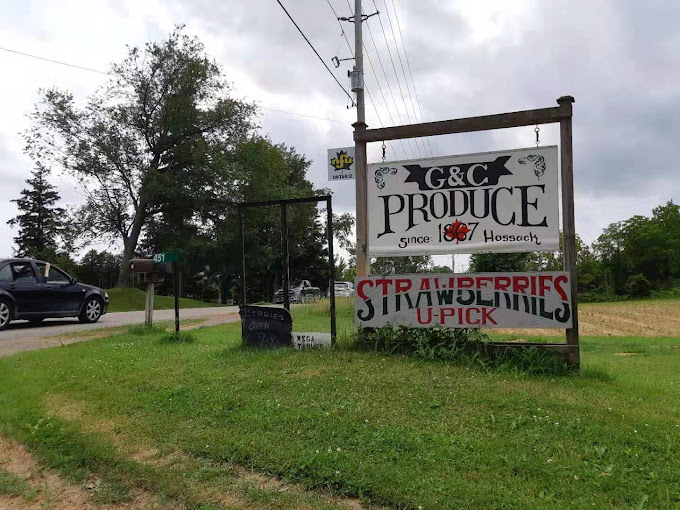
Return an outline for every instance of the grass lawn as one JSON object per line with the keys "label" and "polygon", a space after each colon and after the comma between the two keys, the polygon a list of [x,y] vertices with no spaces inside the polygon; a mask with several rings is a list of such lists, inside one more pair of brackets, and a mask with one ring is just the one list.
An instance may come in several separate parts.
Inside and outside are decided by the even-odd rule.
{"label": "grass lawn", "polygon": [[[339,303],[340,347],[333,351],[297,352],[290,350],[263,352],[241,348],[239,323],[194,330],[195,343],[160,344],[157,335],[123,334],[64,347],[20,354],[0,360],[0,433],[27,446],[42,462],[76,483],[98,478],[108,502],[124,502],[140,489],[160,497],[162,509],[177,501],[185,508],[342,508],[342,500],[329,498],[328,494],[360,497],[365,503],[407,509],[518,508],[651,508],[680,509],[680,339],[655,337],[587,337],[582,340],[583,375],[554,378],[529,377],[520,373],[498,372],[349,350],[351,307]],[[322,305],[294,306],[295,331],[328,331],[328,319]],[[268,473],[296,486],[291,491],[255,483],[254,473]],[[21,482],[7,476],[5,484],[26,491]]]}
{"label": "grass lawn", "polygon": [[[145,309],[145,304],[146,296],[145,292],[135,288],[115,288],[107,290],[110,298],[110,302],[108,312],[111,313],[115,312],[142,311]],[[174,308],[174,297],[154,295],[154,309],[158,310]],[[195,308],[219,306],[218,304],[204,302],[186,298],[180,298],[180,308]]]}

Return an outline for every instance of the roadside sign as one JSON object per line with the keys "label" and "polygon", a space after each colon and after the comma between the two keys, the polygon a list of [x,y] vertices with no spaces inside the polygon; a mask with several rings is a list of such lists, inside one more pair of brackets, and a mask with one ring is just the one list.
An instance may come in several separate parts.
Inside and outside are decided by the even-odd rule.
{"label": "roadside sign", "polygon": [[330,348],[332,344],[331,333],[305,332],[293,332],[293,347],[298,350],[312,348]]}
{"label": "roadside sign", "polygon": [[248,346],[262,348],[275,348],[290,347],[292,340],[291,334],[292,330],[292,318],[289,312],[285,308],[242,305],[239,312],[242,322],[242,335],[244,344]]}
{"label": "roadside sign", "polygon": [[461,253],[555,251],[559,249],[558,204],[558,159],[556,145],[494,152],[372,164],[368,166],[369,183],[368,187],[369,253],[373,256],[400,256]]}
{"label": "roadside sign", "polygon": [[328,149],[327,153],[327,157],[329,181],[350,180],[355,179],[355,146],[350,147],[333,149]]}
{"label": "roadside sign", "polygon": [[380,327],[388,325],[396,325],[417,328],[432,327],[455,328],[548,328],[569,329],[573,326],[572,299],[569,272],[537,272],[529,273],[507,272],[492,273],[440,274],[414,274],[376,275],[355,278],[355,309],[354,320],[356,327]]}

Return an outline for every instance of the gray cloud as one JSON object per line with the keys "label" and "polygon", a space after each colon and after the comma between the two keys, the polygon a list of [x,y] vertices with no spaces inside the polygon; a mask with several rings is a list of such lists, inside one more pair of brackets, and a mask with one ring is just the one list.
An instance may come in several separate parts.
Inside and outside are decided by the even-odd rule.
{"label": "gray cloud", "polygon": [[[680,112],[680,32],[676,28],[680,4],[661,0],[587,0],[450,2],[430,0],[416,2],[397,0],[400,23],[426,121],[550,106],[563,94],[575,95],[574,139],[577,228],[586,241],[592,241],[609,222],[621,220],[634,213],[649,213],[654,205],[672,198],[680,200],[680,176],[675,163],[679,159]],[[8,10],[0,28],[20,42],[38,38],[51,42],[50,55],[101,69],[108,65],[95,55],[121,56],[126,43],[135,44],[162,36],[176,23],[186,23],[188,31],[199,36],[233,81],[236,94],[274,108],[345,121],[345,125],[262,111],[261,128],[275,140],[293,146],[314,160],[309,178],[318,186],[329,186],[335,193],[335,209],[348,212],[354,209],[353,184],[326,182],[325,149],[350,144],[353,112],[345,109],[347,100],[274,0],[212,2],[207,0],[138,3],[128,0],[95,7],[82,1],[84,15],[73,9],[56,23],[48,16],[28,16],[50,3],[45,0],[34,0],[29,8]],[[11,126],[25,123],[20,116],[29,111],[38,86],[50,85],[46,77],[37,82],[35,73],[22,73],[23,63],[11,73],[20,83],[0,100],[13,117],[0,130],[0,166],[5,184],[0,201],[0,237],[8,239],[2,224],[13,213],[6,200],[17,195],[23,181],[15,183],[16,164],[27,165]],[[328,64],[332,55],[348,56],[348,51],[329,6],[322,0],[285,0],[286,6]],[[533,127],[496,132],[433,137],[429,141],[435,155],[493,150],[533,144]],[[57,77],[82,100],[95,81],[68,69]],[[401,100],[378,20],[372,17],[369,24],[397,98]],[[383,123],[390,123],[377,83],[367,64],[367,82]],[[385,87],[381,66],[367,33],[365,41],[380,83]],[[542,144],[558,143],[558,131],[554,125],[541,127]],[[393,141],[387,158],[404,157],[401,143]],[[345,0],[330,0],[341,16],[349,13]],[[101,37],[88,28],[79,38],[83,25],[107,27]],[[366,106],[369,125],[379,126],[371,104]],[[379,144],[370,144],[369,160],[379,160]],[[347,65],[333,72],[346,85]],[[365,11],[373,11],[373,1],[364,0]],[[383,90],[397,121],[388,89]],[[350,42],[354,26],[345,23]],[[383,0],[376,0],[379,9],[385,17]]]}

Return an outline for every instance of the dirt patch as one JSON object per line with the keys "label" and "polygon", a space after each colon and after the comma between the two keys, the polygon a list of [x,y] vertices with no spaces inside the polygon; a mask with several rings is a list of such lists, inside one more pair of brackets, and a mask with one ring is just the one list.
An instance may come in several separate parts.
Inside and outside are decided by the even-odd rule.
{"label": "dirt patch", "polygon": [[635,356],[639,355],[639,353],[631,352],[618,352],[620,353],[616,353],[613,355],[625,357],[630,356]]}
{"label": "dirt patch", "polygon": [[210,316],[206,318],[199,324],[192,325],[185,328],[183,326],[182,330],[190,330],[205,327],[228,323],[236,322],[240,320],[239,314],[235,313],[228,313],[230,314],[216,315]]}
{"label": "dirt patch", "polygon": [[[182,451],[163,452],[125,434],[126,419],[95,419],[89,409],[88,404],[76,401],[65,395],[47,395],[43,400],[47,412],[62,419],[78,423],[84,431],[101,435],[114,444],[122,455],[137,462],[160,468],[180,466],[184,472],[196,471],[212,463],[208,460],[196,458]],[[281,495],[297,495],[302,499],[307,495],[313,494],[326,505],[347,510],[362,510],[366,508],[359,499],[342,497],[319,491],[310,492],[300,485],[287,483],[278,478],[246,469],[235,464],[222,463],[218,466],[234,480],[225,488],[224,480],[214,486],[211,482],[199,483],[201,493],[225,506],[233,508],[251,508],[246,495],[251,487]],[[321,375],[321,371],[314,369],[299,373],[304,377],[315,377]],[[299,504],[295,508],[314,510],[316,505]],[[97,508],[139,508],[134,506],[120,507],[99,507]],[[33,510],[33,506],[15,508]],[[78,509],[91,507],[65,507]]]}
{"label": "dirt patch", "polygon": [[[0,436],[0,467],[19,477],[27,482],[33,492],[31,497],[0,495],[0,507],[4,510],[42,510],[48,508],[54,510],[138,510],[153,508],[160,508],[158,501],[150,494],[140,491],[135,492],[127,503],[101,505],[95,502],[96,493],[100,486],[97,479],[92,480],[82,486],[70,483],[53,471],[41,466],[33,456],[20,444]],[[162,508],[175,508],[166,506]]]}
{"label": "dirt patch", "polygon": [[[580,334],[584,336],[630,336],[653,337],[680,337],[680,306],[675,302],[659,302],[653,301],[645,302],[636,301],[605,304],[582,304],[579,308],[579,322]],[[509,334],[521,339],[534,336],[553,337],[564,337],[564,329],[502,329],[486,330],[491,333]]]}

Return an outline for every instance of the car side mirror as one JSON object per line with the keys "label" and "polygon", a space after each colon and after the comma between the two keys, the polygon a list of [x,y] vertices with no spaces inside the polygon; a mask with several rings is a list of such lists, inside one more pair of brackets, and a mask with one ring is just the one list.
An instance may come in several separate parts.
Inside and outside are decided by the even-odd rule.
{"label": "car side mirror", "polygon": [[71,277],[70,280],[70,285],[75,285],[77,282],[75,278]]}

